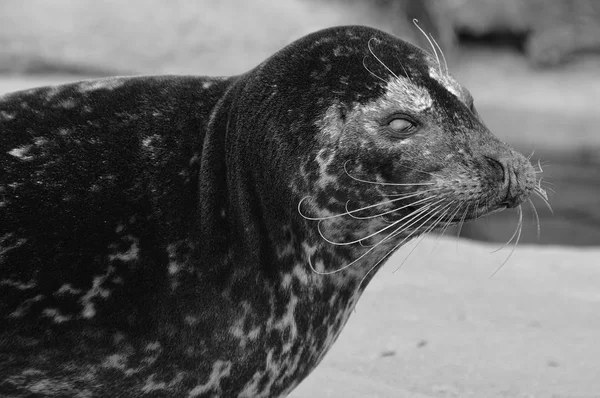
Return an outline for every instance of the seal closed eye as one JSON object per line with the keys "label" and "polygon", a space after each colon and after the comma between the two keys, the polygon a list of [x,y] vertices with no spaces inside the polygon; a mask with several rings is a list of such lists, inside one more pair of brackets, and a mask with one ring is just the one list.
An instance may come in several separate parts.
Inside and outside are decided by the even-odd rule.
{"label": "seal closed eye", "polygon": [[432,230],[523,203],[538,187],[530,162],[493,136],[475,112],[470,95],[430,53],[387,34],[367,27],[347,26],[322,30],[298,40],[243,75],[221,78],[186,76],[117,77],[21,91],[0,97],[0,258],[0,392],[5,396],[107,396],[272,397],[285,396],[316,367],[338,336],[367,283],[388,256],[409,239]]}

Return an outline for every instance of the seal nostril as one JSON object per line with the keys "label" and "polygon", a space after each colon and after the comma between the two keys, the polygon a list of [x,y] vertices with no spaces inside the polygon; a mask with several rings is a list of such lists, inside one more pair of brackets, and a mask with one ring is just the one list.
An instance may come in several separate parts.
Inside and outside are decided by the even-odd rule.
{"label": "seal nostril", "polygon": [[505,165],[500,161],[491,157],[485,156],[486,159],[491,166],[498,171],[501,176],[501,180],[506,184],[508,182],[507,179],[507,169]]}

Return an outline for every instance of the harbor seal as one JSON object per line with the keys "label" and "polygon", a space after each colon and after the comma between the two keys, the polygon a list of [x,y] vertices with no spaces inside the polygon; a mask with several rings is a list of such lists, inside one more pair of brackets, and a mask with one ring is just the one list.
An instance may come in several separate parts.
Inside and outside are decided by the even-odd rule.
{"label": "harbor seal", "polygon": [[316,367],[338,336],[366,285],[390,253],[412,238],[438,227],[475,218],[500,209],[519,206],[536,187],[536,176],[528,160],[494,137],[479,118],[468,91],[453,79],[445,66],[429,53],[384,32],[358,25],[324,29],[290,44],[246,74],[225,78],[182,76],[117,77],[22,91],[0,97],[0,393],[6,397],[103,396],[272,397],[285,396]]}

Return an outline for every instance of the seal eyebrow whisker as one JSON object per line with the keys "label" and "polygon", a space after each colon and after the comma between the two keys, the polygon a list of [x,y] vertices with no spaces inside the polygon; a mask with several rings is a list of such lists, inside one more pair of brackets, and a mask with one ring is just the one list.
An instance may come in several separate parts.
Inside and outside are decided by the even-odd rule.
{"label": "seal eyebrow whisker", "polygon": [[433,50],[435,57],[436,57],[440,73],[440,76],[445,76],[442,72],[440,60],[434,45],[433,44],[429,37],[419,25],[418,23],[419,23],[418,19],[414,18],[413,19],[413,23],[425,37],[428,41]]}
{"label": "seal eyebrow whisker", "polygon": [[397,79],[399,79],[399,77],[384,63],[375,55],[371,47],[371,41],[372,41],[376,38],[372,38],[368,41],[367,45],[370,52],[377,61],[383,66]]}
{"label": "seal eyebrow whisker", "polygon": [[371,238],[391,228],[400,222],[406,219],[411,217],[415,212],[420,211],[426,211],[431,207],[443,201],[441,200],[436,201],[438,202],[434,202],[418,209],[414,212],[407,215],[397,220],[393,223],[378,230],[368,235],[358,239],[352,241],[342,242],[337,242],[329,239],[325,237],[321,229],[321,223],[325,220],[320,220],[317,225],[317,229],[321,237],[328,243],[338,246],[345,246],[354,244],[358,243],[363,240]]}
{"label": "seal eyebrow whisker", "polygon": [[411,83],[415,84],[412,80],[408,73],[403,64],[398,56],[396,56],[396,59],[400,65],[405,74],[407,78]]}
{"label": "seal eyebrow whisker", "polygon": [[[535,152],[536,148],[534,148],[530,154],[530,155],[526,157],[529,162],[533,156]],[[539,159],[538,162],[539,164]]]}
{"label": "seal eyebrow whisker", "polygon": [[357,181],[367,183],[379,185],[398,186],[418,186],[431,185],[435,185],[435,183],[392,183],[382,182],[372,181],[361,179],[350,174],[347,169],[347,165],[348,161],[347,160],[344,164],[344,170],[347,176]]}
{"label": "seal eyebrow whisker", "polygon": [[[518,212],[518,216],[519,218],[517,227],[510,240],[505,244],[501,248],[505,247],[507,245],[514,239],[516,234],[516,240],[514,245],[511,251],[507,257],[497,269],[490,275],[489,279],[493,278],[498,271],[504,266],[513,254],[520,239],[523,223],[523,214],[522,207],[520,204],[517,208]],[[496,250],[497,251],[500,249]]]}
{"label": "seal eyebrow whisker", "polygon": [[429,33],[429,35],[431,39],[437,47],[439,50],[443,60],[444,64],[444,68],[447,76],[449,74],[449,70],[448,66],[447,61],[443,52],[441,48],[431,33]]}
{"label": "seal eyebrow whisker", "polygon": [[363,57],[363,66],[369,73],[383,82],[387,84],[388,82],[373,72],[366,66],[365,61],[366,57],[367,56]]}

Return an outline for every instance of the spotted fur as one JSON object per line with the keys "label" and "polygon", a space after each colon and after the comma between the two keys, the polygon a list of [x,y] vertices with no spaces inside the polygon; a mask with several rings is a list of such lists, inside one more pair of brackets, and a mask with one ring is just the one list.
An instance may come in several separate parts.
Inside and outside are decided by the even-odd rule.
{"label": "spotted fur", "polygon": [[[0,392],[2,396],[88,397],[97,396],[277,397],[286,395],[318,365],[341,331],[370,277],[388,254],[408,238],[423,232],[425,223],[394,233],[380,233],[415,210],[394,195],[413,195],[411,201],[424,200],[434,189],[441,203],[465,210],[451,214],[469,218],[524,201],[536,180],[527,161],[495,138],[472,110],[469,93],[440,69],[425,51],[379,31],[363,27],[338,27],[314,33],[288,46],[246,74],[227,78],[168,76],[111,78],[17,92],[0,98]],[[401,113],[419,121],[416,133],[399,137],[385,127],[389,116]],[[353,213],[348,210],[382,202],[377,206]],[[330,244],[333,240],[358,244]],[[375,211],[386,215],[367,218]]]}

